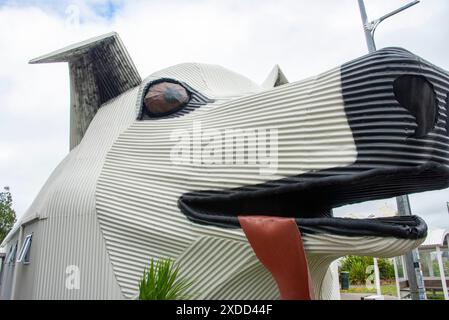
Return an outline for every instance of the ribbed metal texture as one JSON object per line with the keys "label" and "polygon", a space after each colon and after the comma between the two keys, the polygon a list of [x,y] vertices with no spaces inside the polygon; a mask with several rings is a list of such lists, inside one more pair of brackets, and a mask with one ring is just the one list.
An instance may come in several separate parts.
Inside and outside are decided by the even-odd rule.
{"label": "ribbed metal texture", "polygon": [[[119,288],[112,272],[105,249],[104,244],[95,215],[87,215],[72,215],[64,217],[52,217],[41,222],[41,229],[39,236],[43,238],[40,244],[40,254],[38,259],[32,261],[31,265],[36,268],[33,292],[21,291],[22,298],[47,299],[122,299]],[[79,289],[66,287],[66,282],[72,272],[66,273],[69,266],[76,266],[79,270]]]}
{"label": "ribbed metal texture", "polygon": [[[135,100],[137,88],[126,93],[100,109],[89,127],[82,141],[57,167],[43,187],[23,218],[36,215],[41,219],[31,224],[39,226],[39,231],[35,233],[31,249],[32,259],[31,264],[18,269],[20,277],[25,277],[25,273],[34,273],[33,279],[24,286],[18,284],[17,298],[30,299],[122,299],[123,297],[115,277],[106,251],[104,239],[100,231],[95,208],[95,188],[107,153],[116,138],[135,118]],[[66,288],[66,268],[72,264],[80,268],[80,288],[71,290]]]}
{"label": "ribbed metal texture", "polygon": [[[246,190],[257,190],[262,187],[272,187],[304,176],[311,179],[324,175],[340,174],[353,174],[360,170],[358,162],[372,159],[370,169],[384,166],[382,159],[375,151],[371,155],[363,154],[363,145],[360,159],[357,137],[364,135],[357,129],[373,127],[370,116],[371,104],[390,110],[397,116],[407,114],[394,100],[391,106],[380,96],[369,96],[361,108],[367,111],[363,125],[356,127],[358,109],[351,104],[347,79],[359,78],[363,84],[363,76],[356,73],[348,73],[351,63],[304,81],[288,84],[274,89],[236,98],[219,100],[180,117],[155,121],[136,121],[118,138],[108,155],[97,187],[97,210],[115,272],[125,295],[132,296],[136,291],[141,272],[150,258],[175,257],[186,254],[204,256],[201,250],[190,253],[192,243],[205,236],[232,240],[237,248],[240,242],[247,242],[240,230],[231,230],[191,224],[179,210],[176,203],[180,195],[190,191],[207,190],[220,192],[224,189],[242,187]],[[277,173],[268,176],[260,174],[257,165],[236,165],[195,163],[193,159],[201,159],[200,149],[191,149],[192,162],[179,165],[173,163],[170,154],[177,143],[169,138],[177,130],[192,136],[197,125],[203,130],[249,129],[274,128],[278,131],[278,154]],[[169,77],[186,83],[198,91],[207,90],[210,97],[217,97],[222,92],[228,92],[226,85],[231,81],[222,81],[222,88],[215,92],[208,86],[204,87],[207,65],[197,69],[195,65],[185,65],[185,70],[179,66],[157,73],[158,77]],[[210,280],[207,273],[202,272],[201,265],[197,265],[196,276],[201,283],[203,275],[209,285],[220,287],[222,275],[216,270],[216,277]],[[390,51],[385,51],[365,59],[371,63],[380,57],[388,61],[381,64],[381,72],[390,69]],[[383,139],[381,145],[385,143],[395,130],[390,131],[385,119],[380,116],[382,120],[377,130]],[[394,149],[392,157],[402,162],[404,166],[411,164],[405,156]],[[227,298],[226,295],[204,293],[203,297]],[[221,253],[214,254],[208,253],[208,260],[220,259]],[[374,74],[372,69],[359,68],[359,73]],[[403,70],[387,77],[391,83]],[[240,296],[237,289],[228,288],[227,292]],[[387,87],[383,93],[391,96],[393,88]],[[248,290],[244,293],[248,299],[253,296],[252,291]],[[264,292],[268,297],[273,295],[268,286]],[[365,247],[362,242],[360,248],[364,248],[369,252],[377,249]],[[416,245],[415,241],[404,240],[404,244]],[[249,148],[257,148],[256,143],[249,142]],[[222,74],[220,78],[233,77],[229,74]],[[336,256],[325,258],[327,264]],[[411,54],[400,50],[410,59]],[[405,144],[405,136],[398,144]],[[330,251],[340,249],[330,246]],[[371,141],[373,149],[378,145]],[[205,292],[213,292],[209,286]],[[321,284],[323,277],[315,282]],[[232,276],[231,270],[226,277]],[[384,247],[384,254],[389,249]]]}
{"label": "ribbed metal texture", "polygon": [[[239,187],[249,191],[281,185],[287,182],[311,180],[334,175],[351,175],[366,169],[423,164],[429,159],[447,166],[447,107],[448,75],[400,49],[387,49],[309,79],[266,90],[243,77],[217,66],[194,64],[183,64],[153,74],[137,88],[130,90],[102,106],[95,115],[82,140],[54,171],[25,216],[39,218],[33,243],[38,247],[29,266],[17,269],[25,279],[24,271],[32,275],[26,285],[19,284],[17,298],[135,298],[141,276],[150,259],[172,257],[181,263],[182,272],[195,281],[194,293],[205,299],[238,298],[244,299],[279,298],[272,276],[259,263],[241,230],[193,224],[178,208],[178,198],[185,193],[206,190],[217,192]],[[261,173],[262,163],[203,163],[201,148],[191,148],[189,162],[176,163],[171,155],[181,138],[187,138],[193,147],[196,132],[214,131],[224,135],[228,129],[265,131],[267,140],[276,133],[277,154],[272,158],[275,172]],[[348,254],[383,256],[399,255],[418,245],[422,240],[400,240],[393,238],[335,236],[327,234],[305,234],[303,238],[317,297],[332,298],[336,294],[331,289],[332,277],[327,271],[330,262],[337,257]],[[416,124],[413,117],[392,98],[391,84],[397,76],[407,72],[415,72],[425,76],[431,81],[438,95],[440,117],[434,132],[421,139],[406,138]],[[196,90],[203,99],[198,107],[177,117],[137,120],[141,111],[143,94],[149,81],[170,77]],[[80,290],[68,290],[65,286],[65,270],[68,265],[77,265],[82,273]],[[246,145],[250,151],[258,148],[258,140],[248,139]],[[421,190],[414,177],[409,184],[413,190]],[[388,195],[392,190],[377,189],[378,194]],[[431,177],[426,177],[425,184],[431,186]],[[9,247],[15,236],[10,236],[7,241]],[[211,142],[202,140],[201,147]],[[392,180],[398,185],[404,182]]]}
{"label": "ribbed metal texture", "polygon": [[[281,187],[289,186],[304,187],[309,191],[315,187],[308,197],[325,209],[353,203],[391,197],[411,193],[440,189],[448,186],[449,148],[448,113],[447,96],[449,89],[449,73],[403,49],[397,48],[387,48],[345,64],[336,72],[341,78],[335,78],[332,71],[302,82],[286,85],[260,95],[264,98],[259,100],[257,96],[249,96],[260,109],[253,109],[254,123],[259,124],[258,120],[261,112],[269,110],[271,115],[263,120],[267,123],[277,116],[274,110],[264,108],[267,100],[275,98],[281,114],[291,116],[291,136],[286,140],[279,138],[280,147],[288,141],[290,154],[279,154],[279,172],[283,173],[278,179],[269,179],[255,186],[250,179],[245,187],[236,189],[227,186],[218,192],[213,187],[209,190],[200,187],[187,195],[191,197],[236,196],[243,192],[267,190],[277,193]],[[396,98],[394,92],[394,81],[404,75],[425,78],[433,88],[437,102],[437,115],[434,128],[425,136],[414,137],[419,122]],[[347,137],[337,114],[333,111],[336,105],[335,94],[339,90],[355,150],[349,146]],[[336,185],[332,188],[326,189],[319,185],[322,177]],[[361,183],[354,183],[355,179],[370,174],[370,178]],[[410,94],[419,95],[418,88],[406,88]],[[438,166],[438,170],[423,170],[428,164]],[[420,112],[425,114],[430,105],[420,105]],[[277,92],[282,92],[282,96],[291,100],[278,99]],[[355,154],[354,162],[349,161],[339,166]],[[278,128],[282,129],[285,123],[280,119]],[[282,167],[283,163],[289,170],[284,173]],[[294,117],[304,110],[300,119]],[[296,96],[288,92],[293,87]],[[244,115],[236,124],[244,122]],[[238,104],[239,99],[228,104]],[[253,102],[243,100],[251,106]],[[330,143],[323,148],[325,142]]]}
{"label": "ribbed metal texture", "polygon": [[355,255],[390,258],[391,257],[399,256],[419,246],[425,239],[414,240],[398,239],[391,237],[382,238],[376,237],[350,237],[327,234],[321,234],[317,235],[309,234],[303,235],[304,246],[306,249],[309,268],[316,297],[316,299],[329,300],[338,298],[338,286],[336,289],[334,277],[329,267],[334,260],[347,255]]}
{"label": "ribbed metal texture", "polygon": [[108,34],[81,42],[32,60],[29,63],[69,62],[71,89],[71,115],[70,150],[79,144],[100,106],[130,89],[137,86],[141,83],[141,78],[118,34],[113,32]]}
{"label": "ribbed metal texture", "polygon": [[[355,147],[345,114],[341,91],[339,69],[335,69],[320,76],[297,83],[290,84],[267,91],[257,88],[260,93],[226,101],[222,100],[204,106],[183,116],[170,119],[136,121],[120,135],[109,152],[97,188],[97,212],[115,273],[125,296],[132,297],[136,293],[138,282],[150,258],[179,257],[190,256],[190,260],[207,261],[218,266],[205,272],[203,263],[183,263],[187,273],[193,275],[198,282],[202,298],[244,297],[248,298],[277,297],[272,280],[265,282],[266,273],[260,273],[260,283],[252,285],[254,279],[250,277],[237,284],[233,279],[234,287],[227,283],[225,291],[221,290],[224,278],[235,279],[243,271],[234,264],[244,257],[253,255],[245,237],[241,231],[195,225],[188,221],[177,206],[178,198],[185,192],[204,189],[221,189],[225,187],[236,187],[255,184],[269,180],[310,171],[352,164],[356,159]],[[177,142],[170,139],[172,133],[177,130],[184,130],[186,134],[192,134],[195,125],[200,125],[202,130],[253,129],[275,128],[278,132],[278,170],[273,176],[260,175],[259,168],[252,164],[235,165],[173,164],[170,154]],[[184,69],[177,66],[156,74],[161,77],[172,78],[185,83],[199,91],[207,84],[208,93],[214,97],[234,89],[226,87],[233,82],[234,73],[223,73],[209,85],[205,78],[216,70],[215,66],[186,65]],[[204,237],[210,237],[210,244],[201,247],[191,246]],[[222,243],[223,239],[228,241],[228,248],[213,250],[215,242]],[[198,150],[192,150],[192,158],[201,157]],[[224,255],[231,255],[227,261],[222,260]],[[216,82],[224,78],[220,87]],[[211,90],[218,86],[217,92]],[[238,259],[234,252],[239,252]]]}
{"label": "ribbed metal texture", "polygon": [[0,282],[0,300],[10,299],[12,291],[12,286],[14,274],[14,264],[10,264],[8,259],[11,248],[17,243],[18,239],[18,233],[17,233],[9,237],[5,242],[5,250],[6,254],[5,259],[6,259],[2,267],[2,270]]}
{"label": "ribbed metal texture", "polygon": [[195,279],[193,286],[189,291],[198,299],[219,299],[225,297],[229,299],[274,299],[279,298],[278,289],[270,273],[261,265],[251,249],[248,242],[244,242],[222,239],[215,237],[201,237],[196,241],[182,254],[178,257],[177,261],[183,266],[182,275],[189,279]]}
{"label": "ribbed metal texture", "polygon": [[[358,156],[357,161],[357,169],[373,168],[387,166],[407,166],[421,164],[427,161],[435,161],[449,166],[449,134],[447,130],[448,116],[448,108],[446,97],[449,90],[449,73],[400,48],[387,48],[344,65],[341,69],[343,94],[346,112],[357,147]],[[396,99],[393,92],[393,83],[399,76],[410,75],[423,76],[433,85],[438,101],[438,114],[436,126],[425,138],[414,138],[409,136],[416,130],[417,125],[416,120]]]}
{"label": "ribbed metal texture", "polygon": [[188,84],[194,88],[199,92],[213,99],[229,99],[233,97],[238,97],[261,91],[261,87],[246,77],[217,65],[194,63],[183,63],[155,72],[143,82],[147,82],[152,79],[166,78],[175,78]]}

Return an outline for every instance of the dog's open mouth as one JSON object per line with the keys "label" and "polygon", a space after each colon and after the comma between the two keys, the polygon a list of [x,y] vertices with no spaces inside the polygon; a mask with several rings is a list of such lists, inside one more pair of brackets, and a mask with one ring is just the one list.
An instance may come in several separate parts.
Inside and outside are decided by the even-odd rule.
{"label": "dog's open mouth", "polygon": [[180,209],[194,222],[224,227],[241,227],[259,260],[272,274],[277,283],[282,299],[313,299],[315,294],[312,282],[304,246],[301,235],[312,234],[330,234],[350,237],[355,236],[391,237],[405,239],[414,244],[413,240],[422,239],[427,236],[427,224],[417,216],[399,216],[369,219],[335,218],[331,214],[329,197],[319,199],[319,195],[323,196],[330,191],[330,185],[321,184],[320,191],[311,185],[305,189],[295,185],[285,188],[278,188],[262,191],[240,190],[232,192],[200,192],[185,194],[179,199]]}
{"label": "dog's open mouth", "polygon": [[261,216],[287,218],[293,218],[302,234],[313,233],[322,233],[346,236],[364,236],[391,237],[414,240],[424,238],[427,234],[427,225],[419,216],[400,216],[365,219],[337,218],[332,216],[331,209],[342,205],[369,200],[388,198],[403,194],[416,192],[417,188],[421,191],[429,190],[448,185],[448,171],[446,167],[431,163],[418,167],[370,172],[364,174],[333,177],[333,176],[296,182],[286,181],[276,186],[263,188],[245,187],[231,190],[215,191],[203,191],[187,193],[180,197],[178,204],[182,212],[191,220],[197,223],[217,226],[227,228],[240,228],[239,216]]}
{"label": "dog's open mouth", "polygon": [[[419,217],[414,215],[412,216],[399,216],[363,219],[343,218],[338,218],[329,216],[304,218],[300,217],[293,217],[302,234],[313,233],[323,233],[347,236],[364,236],[393,237],[414,240],[424,238],[427,234],[427,224]],[[260,212],[252,214],[218,215],[214,212],[201,210],[184,199],[179,202],[184,212],[188,211],[190,219],[198,223],[206,224],[224,227],[240,227],[239,216],[251,216],[286,217],[281,212],[278,214],[274,213],[266,214]],[[302,216],[299,212],[297,216]]]}
{"label": "dog's open mouth", "polygon": [[[193,222],[203,224],[228,228],[242,228],[257,257],[272,274],[276,280],[282,299],[312,299],[317,292],[313,292],[306,251],[301,237],[313,234],[315,239],[323,239],[321,246],[328,247],[333,235],[342,236],[350,243],[354,237],[373,237],[380,240],[402,239],[410,245],[403,247],[404,242],[397,240],[402,252],[412,249],[427,236],[427,225],[419,216],[398,216],[367,219],[337,218],[332,216],[332,209],[346,204],[393,197],[404,194],[447,187],[449,179],[449,171],[447,167],[434,162],[428,162],[421,165],[410,167],[390,167],[378,170],[354,171],[361,168],[345,168],[339,172],[322,172],[276,181],[270,181],[263,185],[256,185],[224,190],[206,190],[186,193],[179,198],[178,204],[182,212]],[[375,253],[369,250],[368,255]],[[343,170],[351,172],[345,174]],[[367,253],[361,249],[360,253]]]}

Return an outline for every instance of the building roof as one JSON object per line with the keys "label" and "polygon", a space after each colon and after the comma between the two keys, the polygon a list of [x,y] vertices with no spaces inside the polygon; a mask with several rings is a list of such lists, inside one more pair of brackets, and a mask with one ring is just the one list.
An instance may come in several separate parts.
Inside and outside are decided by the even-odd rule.
{"label": "building roof", "polygon": [[421,244],[420,248],[428,248],[438,246],[444,246],[444,242],[449,233],[449,230],[445,229],[439,229],[433,229],[429,230],[426,240]]}

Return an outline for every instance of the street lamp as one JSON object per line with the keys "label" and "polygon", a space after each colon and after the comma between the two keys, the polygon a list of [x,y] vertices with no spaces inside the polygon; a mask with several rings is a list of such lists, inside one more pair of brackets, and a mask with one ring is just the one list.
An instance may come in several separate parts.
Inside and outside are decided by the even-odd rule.
{"label": "street lamp", "polygon": [[376,29],[380,23],[388,18],[409,8],[421,2],[416,0],[401,7],[379,18],[369,22],[364,4],[364,0],[358,0],[361,16],[365,33],[366,40],[368,49],[370,53],[376,51],[376,47],[374,39],[374,34]]}

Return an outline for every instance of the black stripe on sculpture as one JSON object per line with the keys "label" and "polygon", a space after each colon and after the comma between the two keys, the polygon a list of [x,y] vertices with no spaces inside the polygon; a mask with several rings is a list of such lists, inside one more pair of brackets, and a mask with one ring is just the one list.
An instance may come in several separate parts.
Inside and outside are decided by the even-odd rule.
{"label": "black stripe on sculpture", "polygon": [[[349,166],[316,171],[256,185],[224,190],[205,190],[186,193],[178,201],[181,211],[192,221],[226,227],[239,227],[237,216],[257,214],[296,217],[300,227],[299,220],[330,218],[330,209],[344,205],[371,200],[388,198],[405,194],[440,189],[449,186],[449,140],[446,129],[446,110],[439,101],[444,101],[449,90],[449,74],[405,50],[397,48],[387,48],[344,64],[341,68],[341,83],[344,108],[357,150],[357,160]],[[402,237],[411,237],[403,232]],[[315,232],[321,229],[316,225]]]}
{"label": "black stripe on sculpture", "polygon": [[446,133],[449,134],[449,91],[446,96],[446,113],[445,111],[446,117]]}

